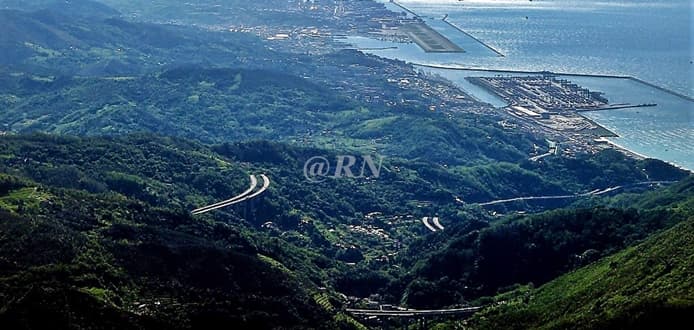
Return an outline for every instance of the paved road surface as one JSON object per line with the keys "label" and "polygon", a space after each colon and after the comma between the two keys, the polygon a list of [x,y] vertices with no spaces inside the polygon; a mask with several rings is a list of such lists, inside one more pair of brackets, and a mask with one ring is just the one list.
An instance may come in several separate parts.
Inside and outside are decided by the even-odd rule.
{"label": "paved road surface", "polygon": [[444,227],[440,224],[439,219],[438,217],[434,217],[433,220],[434,226],[438,227],[440,230],[444,230]]}
{"label": "paved road surface", "polygon": [[353,309],[347,308],[346,311],[354,315],[361,316],[378,316],[401,317],[428,316],[463,314],[471,314],[476,312],[483,307],[465,307],[467,308],[445,309],[417,310],[411,309],[382,310],[366,309]]}
{"label": "paved road surface", "polygon": [[264,174],[260,175],[263,180],[263,185],[257,192],[251,193],[256,189],[258,182],[257,178],[253,175],[250,175],[251,183],[250,188],[238,195],[226,200],[209,205],[193,210],[192,214],[196,215],[205,213],[214,210],[225,207],[245,201],[253,198],[259,195],[265,191],[269,187],[270,183],[270,179]]}
{"label": "paved road surface", "polygon": [[257,179],[254,175],[250,175],[251,182],[250,186],[247,190],[240,194],[229,199],[216,203],[199,208],[192,211],[193,214],[199,214],[207,212],[211,210],[215,207],[227,203],[232,202],[241,198],[252,192],[257,186]]}
{"label": "paved road surface", "polygon": [[422,220],[423,223],[430,231],[435,232],[437,231],[436,228],[435,228],[430,224],[428,220],[430,218],[426,217],[423,217]]}
{"label": "paved road surface", "polygon": [[647,181],[621,186],[616,186],[603,189],[602,190],[598,189],[585,193],[569,195],[538,196],[520,197],[507,199],[503,199],[482,203],[478,203],[478,205],[483,206],[499,204],[516,201],[531,200],[539,200],[562,199],[577,198],[582,197],[593,196],[597,196],[611,192],[617,190],[641,185],[656,184],[667,184],[676,182],[674,181]]}

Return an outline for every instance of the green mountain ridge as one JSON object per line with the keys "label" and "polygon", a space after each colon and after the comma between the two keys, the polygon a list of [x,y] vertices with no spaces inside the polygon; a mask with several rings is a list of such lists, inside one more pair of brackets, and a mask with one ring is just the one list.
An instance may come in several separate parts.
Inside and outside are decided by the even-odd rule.
{"label": "green mountain ridge", "polygon": [[[272,266],[259,256],[266,249],[283,249],[282,245],[266,244],[259,249],[231,227],[192,219],[189,215],[151,208],[140,203],[116,197],[101,196],[37,187],[44,196],[41,209],[30,211],[22,206],[23,217],[0,211],[2,232],[1,247],[3,270],[0,279],[0,321],[11,328],[44,328],[49,325],[63,327],[102,327],[108,324],[131,324],[135,329],[144,326],[162,328],[199,328],[223,322],[229,326],[256,327],[264,328],[295,325],[324,324],[329,328],[331,317],[310,299],[310,281]],[[42,318],[32,317],[41,312]]]}
{"label": "green mountain ridge", "polygon": [[263,54],[259,58],[274,58],[273,52],[266,49],[256,37],[242,33],[216,33],[191,28],[126,21],[114,13],[110,15],[102,11],[73,4],[76,8],[60,5],[51,6],[35,11],[11,9],[0,9],[0,18],[4,23],[5,32],[0,38],[3,51],[0,57],[0,68],[29,71],[43,75],[57,75],[74,74],[92,76],[118,76],[138,74],[165,66],[186,63],[215,63],[223,65],[243,65],[247,67],[263,66],[258,60],[249,61],[256,54]]}
{"label": "green mountain ridge", "polygon": [[524,285],[530,283],[541,285],[560,275],[639,242],[655,232],[691,218],[694,213],[694,175],[689,177],[667,188],[641,195],[616,197],[615,201],[597,205],[555,210],[527,216],[512,216],[490,223],[470,221],[461,224],[432,239],[421,239],[411,243],[402,263],[410,268],[410,274],[403,277],[409,293],[408,303],[423,308],[432,308],[436,306],[458,304],[486,295],[494,295],[498,290],[518,284]]}
{"label": "green mountain ridge", "polygon": [[[388,301],[403,302],[412,307],[454,305],[477,298],[526,278],[541,283],[541,279],[514,276],[510,270],[494,270],[495,264],[523,266],[526,259],[543,266],[544,281],[582,264],[571,260],[588,249],[599,249],[591,256],[611,254],[659,229],[666,228],[692,214],[692,176],[664,190],[646,194],[617,196],[615,206],[639,205],[640,211],[616,208],[555,211],[488,224],[485,215],[470,209],[463,213],[452,206],[446,219],[458,218],[460,223],[447,223],[445,235],[429,236],[417,218],[393,228],[378,219],[375,223],[410,248],[406,254],[388,263],[376,261],[390,249],[387,244],[350,232],[347,225],[363,225],[363,212],[376,209],[387,214],[408,214],[412,206],[395,203],[404,197],[436,200],[441,197],[418,187],[432,184],[415,177],[398,178],[400,174],[384,172],[384,177],[374,182],[344,180],[305,186],[301,159],[327,151],[266,142],[206,146],[186,140],[145,135],[82,138],[42,135],[1,137],[0,172],[5,173],[1,184],[0,209],[4,210],[2,252],[6,284],[4,292],[7,322],[29,322],[23,318],[38,302],[60,293],[84,303],[95,297],[115,308],[104,310],[116,322],[124,321],[112,315],[124,315],[134,323],[171,326],[170,320],[184,328],[200,326],[200,316],[211,309],[232,324],[261,326],[347,323],[336,308],[346,303],[338,293],[364,297],[377,292]],[[494,237],[503,232],[519,230],[517,223],[526,223],[536,228],[535,249],[518,263],[494,252],[504,240],[485,240],[469,262],[451,258],[450,252],[466,254],[458,241],[466,242],[472,237]],[[254,204],[255,211],[249,215],[244,207],[234,207],[192,219],[188,210],[234,195],[247,187],[247,173],[267,173],[274,180],[269,192]],[[449,275],[433,291],[427,281],[440,276],[424,269],[458,273],[458,266],[480,264],[480,271],[500,272],[508,276],[501,283],[481,272],[458,283]],[[92,309],[56,304],[46,311],[56,315],[84,312],[87,322]],[[327,290],[331,308],[312,303],[319,287]],[[577,234],[570,249],[554,251],[558,238]],[[465,285],[470,287],[454,299],[438,290]],[[249,301],[226,296],[224,287],[253,296]],[[556,269],[543,258],[542,254],[564,256]],[[255,276],[254,282],[244,282],[245,275],[263,273],[269,278]],[[613,221],[611,229],[601,229],[600,218]],[[238,273],[240,265],[252,265],[256,271]],[[410,165],[391,159],[387,167],[396,163],[403,171]],[[259,229],[267,221],[275,222],[277,229]],[[141,319],[136,312],[143,303],[147,312]],[[591,225],[579,226],[581,219],[592,219]],[[47,283],[39,291],[29,283]],[[262,283],[266,280],[279,285],[265,288]],[[33,231],[21,224],[36,223]],[[562,224],[573,217],[574,226]],[[261,312],[272,316],[253,317]],[[542,244],[543,237],[555,238]],[[423,208],[417,216],[430,212]],[[597,234],[600,239],[585,239]]]}
{"label": "green mountain ridge", "polygon": [[498,307],[494,307],[476,316],[470,323],[471,328],[478,329],[638,329],[651,329],[665,326],[674,329],[685,329],[694,307],[694,285],[691,280],[694,275],[694,217],[690,216],[688,220],[660,233],[656,234],[639,244],[557,278],[537,289],[518,293],[519,298],[507,295]]}
{"label": "green mountain ridge", "polygon": [[[634,158],[608,146],[583,149],[584,137],[551,133],[478,101],[449,81],[402,62],[364,54],[332,36],[369,36],[405,18],[376,1],[252,1],[0,0],[0,218],[0,326],[11,329],[216,329],[358,329],[402,326],[403,321],[352,317],[344,308],[377,308],[383,304],[423,309],[486,306],[468,322],[453,316],[430,318],[434,328],[657,328],[669,320],[684,319],[692,310],[692,235],[694,212],[694,175],[658,160]],[[305,177],[306,161],[318,155],[334,163],[346,155],[383,160],[380,175],[331,178],[315,184]],[[250,175],[269,177],[270,186],[257,198],[195,216],[191,210],[235,196],[248,188]],[[521,197],[571,195],[577,198],[511,202],[485,206],[484,202]],[[529,159],[546,148],[547,140],[558,142],[564,152],[535,161]],[[445,228],[432,232],[423,218],[438,217]],[[613,187],[621,188],[602,195],[576,195]]]}

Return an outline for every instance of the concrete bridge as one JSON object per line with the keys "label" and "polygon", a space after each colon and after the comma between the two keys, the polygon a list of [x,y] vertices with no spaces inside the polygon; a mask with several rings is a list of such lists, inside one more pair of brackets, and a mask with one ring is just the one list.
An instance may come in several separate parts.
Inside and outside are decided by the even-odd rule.
{"label": "concrete bridge", "polygon": [[401,308],[366,309],[357,309],[347,308],[345,311],[368,323],[372,323],[376,321],[380,322],[381,328],[387,329],[393,319],[398,319],[398,325],[402,325],[403,329],[408,329],[411,320],[415,320],[420,329],[427,329],[429,320],[433,318],[451,316],[456,316],[460,318],[465,318],[470,316],[481,309],[483,307],[471,307],[447,309],[432,309],[422,310]]}

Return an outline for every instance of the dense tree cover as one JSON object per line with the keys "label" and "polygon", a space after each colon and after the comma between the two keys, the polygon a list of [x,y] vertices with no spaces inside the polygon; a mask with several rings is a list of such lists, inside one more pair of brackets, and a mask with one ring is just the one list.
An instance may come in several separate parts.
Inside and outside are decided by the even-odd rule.
{"label": "dense tree cover", "polygon": [[[531,215],[495,217],[474,202],[529,195],[574,193],[649,180],[681,180],[687,173],[657,160],[634,160],[613,149],[574,158],[550,157],[538,163],[526,160],[534,144],[543,144],[543,137],[500,127],[500,117],[467,97],[455,100],[430,93],[439,89],[465,96],[450,83],[426,76],[427,93],[391,82],[392,78],[424,79],[411,66],[346,50],[317,55],[288,53],[245,33],[219,33],[184,25],[192,23],[204,25],[230,22],[349,24],[329,16],[311,17],[300,11],[280,17],[266,6],[289,6],[297,3],[270,1],[227,1],[227,7],[218,8],[215,1],[186,2],[110,0],[105,2],[137,20],[126,20],[116,10],[92,1],[0,0],[0,19],[6,32],[0,35],[0,211],[0,323],[15,328],[53,326],[147,328],[206,328],[217,324],[245,328],[297,327],[354,328],[360,326],[339,311],[345,294],[362,298],[378,294],[383,302],[433,308],[461,304],[529,282],[536,286],[629,246],[694,214],[691,177],[665,190],[640,195],[635,188],[613,199],[608,196],[580,200],[572,208]],[[331,179],[310,185],[303,176],[304,162],[315,155],[333,159],[341,154],[386,156],[381,177]],[[253,201],[193,218],[189,210],[235,195],[248,187],[248,175],[264,173],[271,177],[271,189]],[[629,314],[648,319],[679,303],[663,300],[628,306]],[[493,209],[501,213],[561,206],[570,202],[504,204]],[[422,216],[440,216],[447,230],[431,234],[421,223]],[[546,309],[531,315],[530,324],[553,314]],[[448,111],[429,111],[429,105],[448,105]],[[183,25],[151,24],[161,20]],[[61,135],[28,134],[38,131]]]}
{"label": "dense tree cover", "polygon": [[[114,241],[137,241],[158,252],[145,253],[127,246],[111,246],[116,250],[110,258],[120,258],[123,268],[131,261],[144,260],[154,268],[124,269],[127,275],[163,276],[155,270],[173,267],[171,259],[181,257],[157,245],[171,241],[167,235],[177,235],[187,227],[175,227],[159,234],[160,228],[147,228],[136,224],[148,218],[130,220],[139,210],[160,207],[171,209],[166,217],[182,217],[186,222],[213,221],[220,226],[232,226],[243,237],[251,236],[251,246],[259,250],[245,250],[250,256],[254,252],[269,256],[317,286],[327,286],[349,295],[362,296],[379,293],[388,301],[403,301],[412,306],[441,306],[460,303],[517,282],[531,281],[539,284],[599,256],[615,251],[677,220],[668,207],[691,192],[686,183],[672,187],[673,194],[645,195],[638,200],[643,209],[658,207],[649,217],[648,212],[607,208],[552,212],[527,219],[513,218],[497,226],[488,227],[487,216],[471,208],[461,212],[442,184],[452,177],[445,171],[425,171],[426,165],[390,158],[379,180],[339,179],[317,184],[307,184],[303,175],[303,162],[315,154],[334,157],[338,152],[261,141],[218,145],[211,148],[191,141],[147,135],[103,138],[81,138],[44,135],[18,136],[0,137],[0,172],[11,174],[2,177],[4,197],[0,197],[0,208],[25,216],[36,214],[73,223],[76,216],[87,211],[96,222],[114,222],[113,226],[98,231],[112,236]],[[381,221],[373,222],[409,248],[409,253],[386,264],[375,262],[383,253],[381,242],[350,232],[347,225],[364,225],[363,215],[373,211],[394,215],[414,213],[414,221],[403,223],[404,227],[392,227]],[[273,183],[266,196],[255,202],[251,214],[243,206],[222,210],[196,220],[181,215],[187,210],[234,195],[247,187],[248,173],[268,173]],[[417,237],[426,231],[417,219],[433,212],[443,215],[449,225],[443,235]],[[73,246],[53,249],[68,256],[44,255],[47,260],[71,261],[70,251],[79,250],[83,235],[74,235]],[[59,189],[71,189],[102,197],[90,207],[76,201],[82,200]],[[255,237],[256,228],[268,221],[275,223],[280,230],[266,229],[267,239]],[[432,204],[418,208],[401,201],[408,199],[414,201],[429,200]],[[195,272],[188,268],[171,270],[180,276]],[[625,206],[635,201],[622,198],[614,203]],[[78,228],[93,231],[98,227],[81,223]],[[158,224],[170,222],[157,215]],[[202,265],[210,261],[199,260],[194,265]],[[116,220],[122,217],[129,220],[124,224]],[[54,244],[41,239],[37,244]],[[71,236],[67,230],[57,236]],[[210,251],[204,253],[228,258]],[[498,249],[503,245],[514,249]]]}
{"label": "dense tree cover", "polygon": [[[0,65],[0,104],[3,108],[0,130],[35,131],[69,134],[110,135],[146,131],[192,138],[208,142],[253,139],[269,139],[345,149],[371,150],[389,155],[394,154],[447,164],[481,162],[489,160],[516,161],[524,158],[537,138],[522,133],[501,131],[496,124],[497,118],[460,113],[449,121],[443,114],[426,111],[430,104],[452,103],[386,81],[386,77],[416,77],[422,75],[403,63],[370,57],[355,51],[340,51],[318,56],[283,53],[269,49],[269,45],[250,35],[235,33],[219,33],[182,26],[170,26],[126,21],[109,16],[110,11],[93,7],[89,2],[81,1],[68,4],[85,9],[63,8],[63,3],[35,12],[12,10],[0,11],[10,32],[0,37],[7,51]],[[472,102],[463,100],[449,106],[468,106]],[[387,102],[402,103],[395,106],[385,106]],[[439,82],[454,90],[450,83]],[[85,15],[69,16],[81,12]]]}
{"label": "dense tree cover", "polygon": [[[575,181],[595,187],[607,187],[623,184],[636,178],[641,181],[673,180],[671,178],[681,178],[686,175],[686,172],[655,159],[646,159],[638,162],[638,166],[630,166],[629,158],[619,151],[610,149],[591,157],[581,155],[575,158],[559,158],[549,159],[541,163],[531,162],[523,163],[522,167],[531,170],[540,171],[547,176],[563,182],[562,186],[571,186]],[[604,175],[598,176],[592,175],[598,170]]]}
{"label": "dense tree cover", "polygon": [[[469,200],[479,193],[474,189],[482,175],[459,176],[452,170],[427,162],[410,162],[398,158],[386,159],[378,180],[360,179],[338,179],[316,184],[307,184],[303,171],[304,161],[319,154],[333,160],[339,152],[312,148],[299,148],[288,145],[261,141],[218,145],[211,148],[191,141],[147,135],[103,138],[78,138],[35,135],[31,136],[7,136],[0,139],[0,168],[5,172],[28,177],[41,183],[65,188],[80,189],[96,193],[112,191],[156,205],[163,205],[190,210],[204,203],[224,199],[244,190],[248,184],[248,174],[266,172],[273,182],[268,197],[259,202],[257,216],[249,220],[257,224],[270,220],[284,224],[289,228],[296,227],[302,218],[315,219],[325,224],[347,224],[361,221],[356,214],[377,211],[392,215],[413,213],[417,216],[438,214],[454,221],[468,220],[473,213],[477,217],[485,217],[473,206],[464,207],[454,201],[454,195]],[[517,187],[513,191],[504,183],[504,172],[498,168],[518,168],[511,165],[488,166],[485,180],[489,198],[507,195],[528,195],[536,192],[537,185],[551,186],[551,182]],[[429,204],[415,210],[405,202],[415,203],[425,201]],[[527,172],[535,180],[542,180],[537,173]],[[638,167],[640,163],[634,162],[631,166]]]}
{"label": "dense tree cover", "polygon": [[[144,131],[189,138],[210,143],[264,139],[343,150],[352,150],[406,158],[449,167],[466,180],[450,185],[461,187],[457,194],[472,201],[484,201],[498,196],[512,197],[524,192],[567,192],[627,182],[646,177],[639,165],[617,153],[583,158],[578,161],[550,160],[541,164],[526,161],[534,143],[543,144],[541,137],[500,128],[497,115],[460,112],[428,112],[428,105],[446,103],[453,109],[480,105],[470,101],[452,101],[389,83],[385,77],[422,77],[421,73],[402,63],[377,58],[352,51],[342,51],[316,56],[278,52],[257,38],[245,34],[219,33],[182,26],[172,26],[124,21],[113,17],[114,11],[88,1],[66,3],[36,1],[38,12],[6,11],[4,15],[12,32],[4,35],[0,41],[7,44],[6,49],[26,53],[24,58],[4,57],[12,69],[0,69],[1,130],[25,132],[39,131],[63,134],[96,135],[117,135]],[[114,61],[125,61],[131,69],[99,72],[88,68]],[[449,83],[427,78],[430,85],[464,94]],[[666,165],[661,165],[666,177],[682,176]],[[419,169],[441,178],[443,169]],[[381,101],[365,100],[361,94],[380,97]],[[386,106],[387,101],[396,102],[398,106]],[[6,1],[5,7],[18,7]]]}
{"label": "dense tree cover", "polygon": [[[298,254],[293,262],[310,263],[311,257],[289,245],[265,243],[266,239],[219,222],[201,221],[181,212],[152,207],[141,202],[110,194],[94,194],[48,187],[25,181],[35,192],[24,200],[41,199],[36,206],[8,212],[5,204],[0,204],[0,299],[2,324],[14,328],[32,328],[50,325],[54,327],[103,327],[109,324],[127,327],[196,328],[223,323],[227,326],[262,328],[323,324],[330,329],[331,316],[310,298],[311,281],[305,277],[312,269],[295,272],[266,261],[284,254]],[[3,177],[2,186],[5,191],[14,186],[14,180]]]}
{"label": "dense tree cover", "polygon": [[499,289],[518,283],[542,284],[574,268],[588,264],[603,256],[614,253],[647,237],[652,233],[694,216],[694,177],[690,177],[664,191],[644,195],[630,201],[631,208],[599,207],[557,210],[530,216],[517,216],[489,225],[485,223],[469,223],[445,237],[437,240],[421,240],[410,245],[407,258],[403,261],[404,265],[411,265],[413,273],[408,279],[408,303],[422,307],[430,307],[460,303],[486,295],[495,294]]}
{"label": "dense tree cover", "polygon": [[[493,118],[483,119],[462,115],[453,120],[424,111],[412,111],[375,106],[369,108],[305,79],[275,71],[239,69],[207,69],[200,67],[185,67],[144,76],[125,78],[73,78],[60,76],[44,81],[30,75],[0,74],[0,84],[5,90],[0,100],[6,108],[0,116],[5,124],[5,129],[21,132],[41,131],[65,134],[112,135],[145,131],[190,138],[206,142],[237,141],[251,139],[267,139],[378,152],[446,164],[481,162],[488,160],[511,161],[523,159],[533,140],[530,136],[502,131],[497,128]],[[499,143],[489,144],[489,139],[495,139]]]}
{"label": "dense tree cover", "polygon": [[129,79],[92,78],[62,78],[49,82],[34,84],[31,77],[15,77],[8,84],[22,87],[9,92],[18,97],[2,117],[9,124],[7,128],[18,132],[37,131],[47,131],[66,134],[114,135],[142,131],[193,138],[208,142],[250,139],[279,139],[283,137],[299,137],[309,132],[327,128],[327,122],[341,123],[335,117],[355,106],[345,99],[328,97],[332,94],[304,79],[277,72],[223,69],[181,68],[167,71],[160,74]]}
{"label": "dense tree cover", "polygon": [[691,280],[694,267],[694,219],[690,216],[688,220],[621,252],[559,277],[535,290],[520,290],[497,299],[504,299],[504,303],[489,309],[474,317],[469,326],[478,329],[567,329],[592,329],[607,328],[652,329],[664,326],[685,329],[694,310],[694,285]]}

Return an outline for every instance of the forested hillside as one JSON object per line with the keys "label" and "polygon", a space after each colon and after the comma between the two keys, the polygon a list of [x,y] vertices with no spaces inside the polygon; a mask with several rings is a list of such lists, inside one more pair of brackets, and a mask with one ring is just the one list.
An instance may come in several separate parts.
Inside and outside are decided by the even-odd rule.
{"label": "forested hillside", "polygon": [[[367,55],[344,43],[342,35],[370,35],[405,18],[374,1],[220,1],[42,0],[0,0],[0,247],[0,327],[11,329],[63,328],[186,329],[359,329],[396,324],[352,316],[345,308],[451,308],[474,305],[486,307],[468,325],[485,328],[645,326],[665,317],[681,317],[692,310],[691,233],[694,211],[694,175],[660,160],[640,158],[606,145],[585,147],[580,137],[552,133],[473,98],[450,81],[404,62]],[[362,175],[366,164],[354,164],[355,177],[335,175],[317,183],[306,177],[306,161],[323,156],[335,172],[338,159],[371,157],[379,163],[379,172]],[[239,195],[262,176],[267,189],[257,196],[202,215],[190,211]],[[431,319],[439,327],[458,328],[464,321],[451,316]],[[564,150],[540,159],[534,157],[556,141]],[[425,219],[441,220],[436,230]]]}
{"label": "forested hillside", "polygon": [[[4,174],[0,207],[7,220],[3,245],[7,293],[4,304],[13,312],[5,316],[14,322],[23,322],[21,311],[37,302],[15,303],[20,295],[29,291],[31,299],[45,299],[56,292],[30,291],[30,282],[48,281],[81,302],[91,294],[109,303],[115,316],[124,311],[133,322],[168,322],[171,313],[180,313],[176,320],[182,324],[198,324],[198,313],[210,313],[211,300],[199,301],[195,293],[204,288],[220,300],[219,313],[234,311],[232,323],[253,324],[252,309],[235,309],[251,301],[224,296],[219,287],[231,286],[255,296],[283,301],[297,308],[280,315],[267,303],[272,322],[309,322],[308,315],[314,315],[311,299],[319,286],[357,297],[379,292],[385,299],[417,308],[463,304],[516,283],[544,283],[556,276],[633,244],[655,231],[692,216],[692,178],[657,193],[621,197],[612,202],[615,206],[554,211],[530,217],[512,217],[489,224],[491,219],[473,208],[460,212],[445,197],[416,187],[430,184],[397,159],[385,166],[399,166],[400,172],[385,172],[381,180],[342,180],[306,186],[303,182],[302,158],[329,151],[265,143],[222,145],[211,148],[186,140],[140,135],[118,138],[72,138],[38,135],[3,137],[0,169]],[[414,201],[428,199],[435,203],[414,213],[414,219],[393,225],[378,220],[370,225],[379,226],[398,241],[409,246],[407,253],[385,263],[378,260],[391,249],[388,243],[352,232],[351,225],[364,225],[364,213],[374,211],[392,215],[412,213],[412,206],[398,202],[404,197]],[[209,215],[190,217],[188,210],[236,194],[247,186],[247,173],[268,173],[274,184],[262,200],[255,202],[251,214],[245,207],[235,207]],[[427,235],[418,218],[435,208],[446,210],[448,229],[441,235]],[[285,279],[254,277],[254,286],[231,266],[252,263],[271,278],[291,274]],[[145,307],[147,318],[134,317],[143,301],[154,304],[159,300],[162,307]],[[205,284],[208,276],[220,276],[217,284]],[[21,234],[26,223],[35,223],[31,232]],[[265,287],[265,280],[288,288]],[[63,280],[50,282],[59,270]],[[260,229],[268,220],[277,227]],[[227,260],[219,265],[208,264],[220,258]],[[268,260],[276,267],[262,270]],[[278,292],[288,297],[279,299]],[[301,304],[290,299],[303,299]],[[345,303],[338,299],[331,304]]]}
{"label": "forested hillside", "polygon": [[0,277],[0,322],[11,328],[79,327],[88,328],[108,326],[130,328],[152,327],[163,328],[197,328],[222,322],[229,326],[269,328],[279,326],[305,326],[321,323],[330,328],[331,316],[311,299],[311,291],[316,289],[306,277],[318,270],[312,265],[301,272],[290,271],[272,258],[285,254],[295,254],[295,261],[309,264],[314,257],[258,234],[254,234],[226,224],[195,219],[182,211],[153,207],[140,201],[113,194],[92,194],[75,190],[54,188],[3,174],[0,178],[0,261],[2,265]]}
{"label": "forested hillside", "polygon": [[498,298],[499,305],[475,317],[471,323],[472,328],[479,329],[586,329],[609,328],[650,329],[664,327],[675,329],[687,329],[691,314],[694,310],[694,287],[691,280],[694,268],[694,218],[690,215],[689,220],[654,236],[639,244],[560,277],[534,290],[521,290]]}
{"label": "forested hillside", "polygon": [[469,221],[434,238],[421,239],[412,243],[402,261],[411,267],[411,273],[404,277],[408,304],[420,307],[431,307],[471,301],[485,295],[493,295],[500,289],[518,284],[529,284],[540,285],[572,269],[589,264],[601,257],[609,255],[638,242],[659,230],[692,218],[694,214],[694,177],[690,177],[666,189],[636,197],[610,205],[596,207],[563,209],[529,216],[513,216],[492,223]]}

